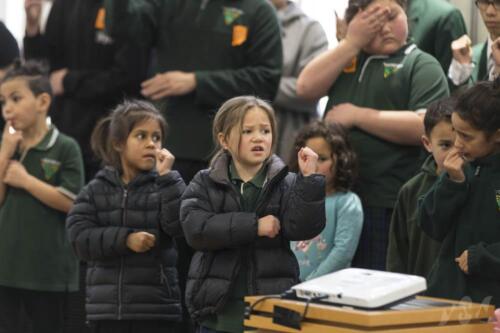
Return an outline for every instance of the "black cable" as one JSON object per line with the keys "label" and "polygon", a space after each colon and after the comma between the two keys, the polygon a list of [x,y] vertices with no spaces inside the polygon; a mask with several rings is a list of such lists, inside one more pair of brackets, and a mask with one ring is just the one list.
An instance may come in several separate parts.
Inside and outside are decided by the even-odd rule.
{"label": "black cable", "polygon": [[307,299],[305,308],[301,317],[301,321],[303,321],[304,320],[306,316],[308,311],[309,305],[311,302],[312,301],[319,301],[325,299],[329,297],[329,295],[322,295],[320,296],[312,297]]}

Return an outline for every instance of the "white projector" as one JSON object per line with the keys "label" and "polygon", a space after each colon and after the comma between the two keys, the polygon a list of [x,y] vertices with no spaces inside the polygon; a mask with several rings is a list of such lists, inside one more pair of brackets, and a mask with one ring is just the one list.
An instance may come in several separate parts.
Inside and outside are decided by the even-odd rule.
{"label": "white projector", "polygon": [[363,269],[353,268],[349,268],[310,280],[292,287],[295,291],[297,297],[307,299],[321,299],[321,301],[341,305],[371,309],[382,307],[408,298],[426,290],[426,279],[418,276]]}

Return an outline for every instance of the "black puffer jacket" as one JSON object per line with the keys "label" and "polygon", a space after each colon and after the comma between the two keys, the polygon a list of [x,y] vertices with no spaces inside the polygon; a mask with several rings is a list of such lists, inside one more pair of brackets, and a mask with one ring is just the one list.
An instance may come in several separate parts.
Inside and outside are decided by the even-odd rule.
{"label": "black puffer jacket", "polygon": [[[240,201],[240,195],[234,188],[229,179],[228,172],[229,155],[223,154],[215,161],[213,168],[200,171],[189,185],[182,198],[181,211],[181,222],[187,241],[196,251],[191,263],[186,290],[186,303],[191,316],[198,321],[207,315],[216,313],[225,303],[240,268],[241,259],[246,261],[248,269],[248,295],[274,294],[284,292],[299,281],[299,269],[297,261],[290,248],[289,241],[311,239],[323,230],[325,223],[325,212],[324,203],[325,191],[324,177],[319,175],[305,177],[288,172],[283,162],[274,155],[268,161],[267,178],[255,213],[243,212]],[[258,219],[267,215],[274,215],[280,220],[281,230],[278,236],[272,239],[258,236]]]}
{"label": "black puffer jacket", "polygon": [[[176,170],[160,177],[156,172],[142,173],[126,186],[122,185],[118,173],[110,168],[105,168],[80,192],[67,219],[67,226],[69,238],[78,257],[88,262],[86,282],[87,286],[86,309],[88,320],[150,319],[165,320],[177,320],[181,319],[180,292],[178,286],[176,265],[177,255],[174,238],[183,234],[178,220],[180,198],[185,188],[184,182]],[[135,253],[126,246],[127,235],[136,231],[145,231],[156,235],[157,242],[154,248],[144,253]]]}

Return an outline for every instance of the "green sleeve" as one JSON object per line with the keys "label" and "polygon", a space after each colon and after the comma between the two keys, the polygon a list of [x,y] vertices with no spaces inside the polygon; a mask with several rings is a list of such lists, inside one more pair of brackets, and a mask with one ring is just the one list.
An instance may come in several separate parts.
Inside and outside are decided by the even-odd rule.
{"label": "green sleeve", "polygon": [[387,253],[386,268],[389,272],[408,273],[409,240],[407,227],[408,213],[408,209],[406,206],[407,200],[405,200],[405,189],[403,186],[398,196],[390,223],[389,240]]}
{"label": "green sleeve", "polygon": [[449,90],[447,80],[439,63],[431,56],[423,52],[419,52],[416,57],[414,65],[412,69],[410,80],[411,87],[408,108],[410,110],[416,110],[426,108],[430,103],[443,98],[449,96]]}
{"label": "green sleeve", "polygon": [[133,42],[145,47],[150,47],[154,42],[156,38],[156,31],[160,21],[166,19],[166,12],[164,8],[164,3],[172,3],[172,1],[167,2],[160,0],[104,0],[104,6],[106,10],[106,31],[115,38],[127,39],[131,38]]}
{"label": "green sleeve", "polygon": [[482,243],[469,247],[468,252],[468,260],[469,272],[471,276],[478,276],[486,278],[494,279],[498,279],[500,275],[500,242],[487,245],[489,244]]}
{"label": "green sleeve", "polygon": [[246,42],[246,56],[247,62],[244,67],[236,69],[201,71],[195,71],[197,84],[196,91],[196,103],[207,105],[219,105],[226,100],[232,97],[242,95],[255,95],[270,101],[274,100],[280,82],[282,63],[282,47],[279,23],[274,10],[269,3],[264,1],[256,10],[254,16],[249,21],[254,23],[249,27],[248,38]]}
{"label": "green sleeve", "polygon": [[420,225],[424,232],[431,238],[438,241],[442,241],[452,229],[454,223],[457,219],[457,215],[460,209],[466,201],[469,190],[469,185],[467,180],[461,183],[454,182],[448,178],[448,174],[446,172],[438,178],[438,180],[424,197],[422,202],[419,202],[418,219]]}
{"label": "green sleeve", "polygon": [[466,27],[461,11],[455,8],[447,15],[442,17],[438,23],[438,28],[435,30],[440,32],[435,35],[434,43],[435,57],[439,62],[446,74],[451,63],[452,56],[451,47],[451,42],[468,33]]}
{"label": "green sleeve", "polygon": [[69,139],[65,145],[63,152],[62,162],[61,164],[60,181],[57,188],[65,195],[74,200],[84,185],[84,171],[82,155],[79,146],[73,139]]}

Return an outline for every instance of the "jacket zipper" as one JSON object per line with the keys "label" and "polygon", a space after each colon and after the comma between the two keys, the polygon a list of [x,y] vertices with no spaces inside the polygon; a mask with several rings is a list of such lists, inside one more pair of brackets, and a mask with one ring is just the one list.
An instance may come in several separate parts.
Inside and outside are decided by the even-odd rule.
{"label": "jacket zipper", "polygon": [[[118,285],[118,320],[121,320],[122,312],[121,314],[122,308],[122,287],[123,273],[124,259],[125,258],[121,257],[120,264],[120,269]],[[124,226],[126,221],[127,215],[126,205],[127,203],[128,192],[126,188],[124,188],[124,190],[122,202],[122,226]]]}
{"label": "jacket zipper", "polygon": [[174,297],[173,296],[172,292],[171,287],[168,282],[168,280],[165,273],[163,264],[161,262],[160,267],[160,282],[166,286],[168,292],[170,297]]}
{"label": "jacket zipper", "polygon": [[201,2],[200,6],[196,19],[196,24],[199,25],[200,23],[201,18],[208,4],[209,0],[201,0]]}
{"label": "jacket zipper", "polygon": [[[278,181],[276,180],[285,178],[281,176],[282,173],[286,173],[289,171],[286,169],[284,169],[279,172],[272,178],[265,185],[257,203],[256,209],[255,211],[257,215],[263,208],[265,200],[264,200],[268,195],[271,187]],[[248,277],[247,286],[250,295],[256,294],[256,289],[255,282],[253,283],[251,282],[256,281],[253,264],[252,266],[251,261],[251,255],[252,251],[248,251],[248,261],[250,264],[248,270]]]}

